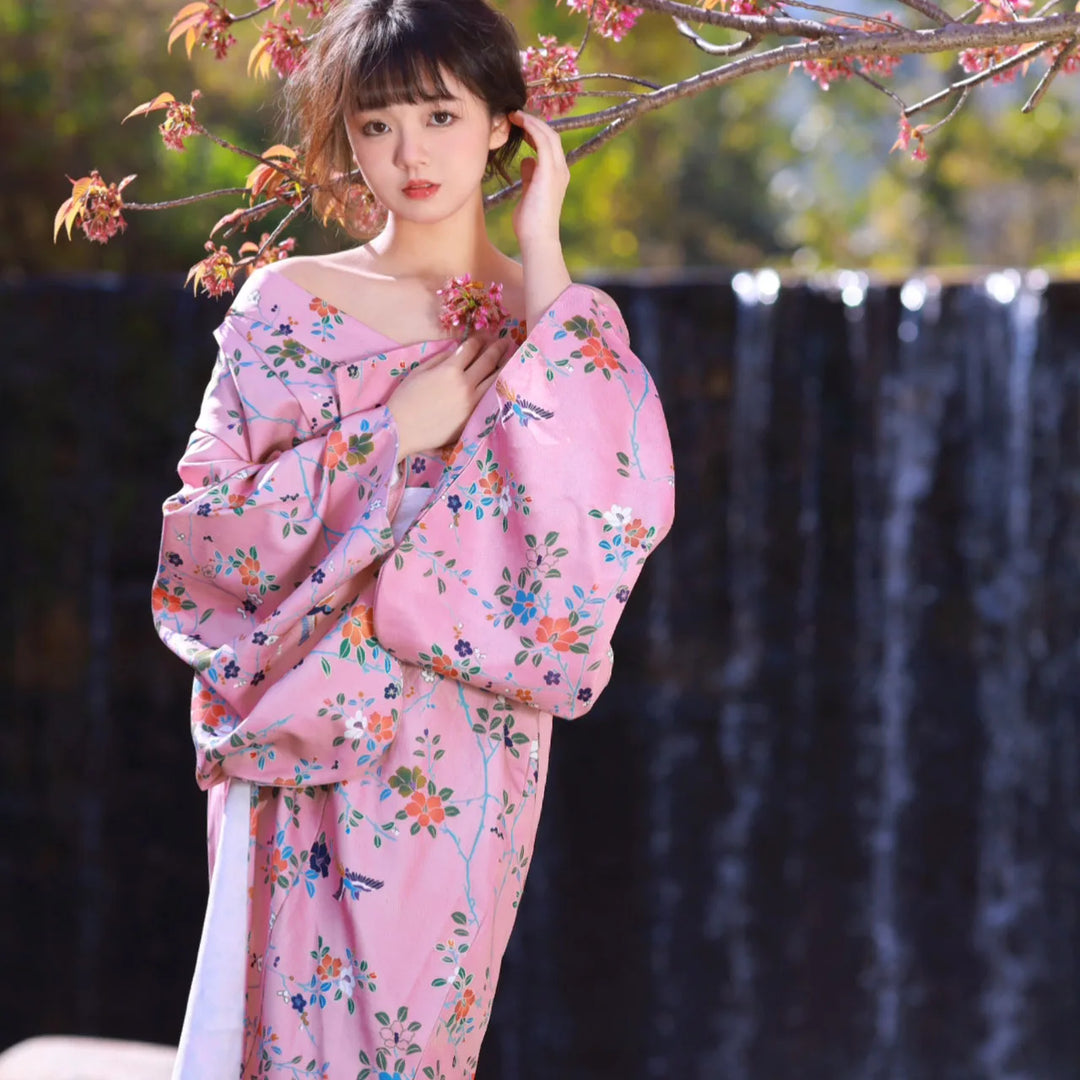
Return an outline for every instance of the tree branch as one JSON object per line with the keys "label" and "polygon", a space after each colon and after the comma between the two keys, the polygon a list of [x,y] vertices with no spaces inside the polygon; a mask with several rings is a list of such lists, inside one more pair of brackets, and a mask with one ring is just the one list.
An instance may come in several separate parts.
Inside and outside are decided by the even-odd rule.
{"label": "tree branch", "polygon": [[673,21],[679,33],[691,40],[698,49],[710,55],[725,56],[732,56],[746,51],[756,43],[757,39],[752,36],[748,36],[741,41],[724,45],[710,43],[697,34],[686,22],[678,18],[674,18]]}
{"label": "tree branch", "polygon": [[192,204],[225,195],[244,195],[249,194],[248,188],[234,188],[220,189],[156,203],[144,203],[123,201],[124,210],[140,211],[145,210],[164,210]]}

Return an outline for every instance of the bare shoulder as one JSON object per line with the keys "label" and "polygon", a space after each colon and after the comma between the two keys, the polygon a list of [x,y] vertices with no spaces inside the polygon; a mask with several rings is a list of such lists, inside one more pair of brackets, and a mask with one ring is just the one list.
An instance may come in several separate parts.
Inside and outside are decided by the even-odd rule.
{"label": "bare shoulder", "polygon": [[[363,268],[346,261],[342,252],[335,252],[318,255],[292,256],[268,265],[265,269],[268,274],[282,275],[305,288],[324,285],[347,274],[354,278],[363,278],[367,276]],[[377,280],[376,275],[371,275],[371,280]]]}

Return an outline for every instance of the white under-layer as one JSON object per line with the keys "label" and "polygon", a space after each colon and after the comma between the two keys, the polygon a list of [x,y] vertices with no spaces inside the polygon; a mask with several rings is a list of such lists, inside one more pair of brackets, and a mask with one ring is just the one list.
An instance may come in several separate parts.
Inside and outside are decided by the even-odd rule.
{"label": "white under-layer", "polygon": [[[242,1070],[247,959],[247,940],[249,821],[253,783],[233,778],[229,780],[201,941],[174,1068],[171,1080],[237,1080]],[[430,487],[406,487],[391,522],[396,545],[415,521],[431,494]]]}

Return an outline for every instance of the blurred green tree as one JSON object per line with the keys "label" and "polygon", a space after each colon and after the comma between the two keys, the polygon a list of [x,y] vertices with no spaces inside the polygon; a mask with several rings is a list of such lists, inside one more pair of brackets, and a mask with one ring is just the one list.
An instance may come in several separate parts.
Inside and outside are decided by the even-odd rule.
{"label": "blurred green tree", "polygon": [[[842,265],[898,272],[913,265],[1039,263],[1067,272],[1080,269],[1080,207],[1075,196],[1080,151],[1078,78],[1062,77],[1032,115],[1020,115],[1020,86],[990,87],[938,134],[925,163],[888,152],[897,130],[879,92],[855,79],[823,92],[799,71],[785,78],[775,71],[746,77],[642,118],[598,152],[577,162],[564,213],[564,241],[571,269],[761,264],[805,270]],[[64,179],[97,167],[107,178],[138,174],[126,196],[143,202],[177,198],[193,191],[242,186],[250,164],[203,139],[191,139],[184,154],[170,152],[147,126],[162,114],[118,123],[133,106],[168,88],[185,101],[194,86],[203,90],[199,121],[227,140],[259,150],[278,140],[277,82],[247,79],[241,62],[219,63],[199,48],[189,62],[181,46],[165,51],[165,33],[179,0],[145,0],[135,11],[128,0],[82,0],[78,13],[26,0],[0,0],[0,131],[6,148],[0,262],[8,273],[106,269],[122,272],[180,272],[197,259],[210,224],[239,201],[233,198],[133,220],[122,244],[54,246],[51,239],[54,209],[68,192]],[[633,32],[617,44],[594,35],[588,45],[589,70],[620,70],[667,85],[701,71],[701,53],[660,14],[648,11]],[[501,0],[527,45],[541,33],[578,41],[583,20],[548,0]],[[956,61],[938,57],[903,61],[895,86],[909,101],[936,88]],[[302,251],[320,251],[351,242],[340,231],[307,221],[294,231]],[[497,243],[515,249],[508,206],[492,210],[491,226]],[[588,133],[566,132],[568,149]]]}

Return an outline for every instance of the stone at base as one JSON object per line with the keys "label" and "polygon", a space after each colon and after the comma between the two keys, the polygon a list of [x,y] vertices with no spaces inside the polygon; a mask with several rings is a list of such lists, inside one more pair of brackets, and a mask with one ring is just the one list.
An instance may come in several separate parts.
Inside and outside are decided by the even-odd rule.
{"label": "stone at base", "polygon": [[0,1053],[0,1080],[170,1080],[177,1048],[155,1044],[109,1039],[67,1036],[42,1036],[25,1040]]}

